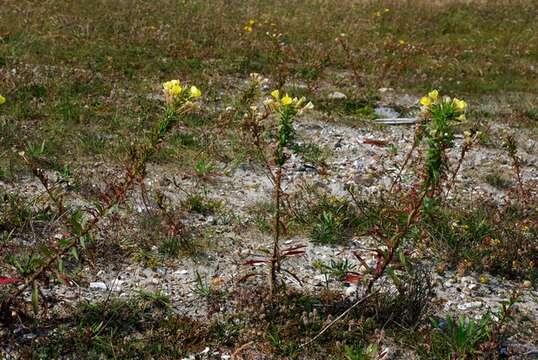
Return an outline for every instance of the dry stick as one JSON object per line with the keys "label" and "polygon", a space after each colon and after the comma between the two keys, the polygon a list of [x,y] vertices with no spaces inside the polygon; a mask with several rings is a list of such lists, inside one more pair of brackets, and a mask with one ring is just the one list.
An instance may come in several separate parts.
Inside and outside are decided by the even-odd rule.
{"label": "dry stick", "polygon": [[353,55],[350,49],[347,45],[347,43],[339,37],[335,40],[342,48],[345,51],[348,64],[351,68],[353,73],[353,75],[358,87],[360,87],[364,86],[364,83],[361,77],[358,72],[355,62],[353,60]]}
{"label": "dry stick", "polygon": [[401,176],[411,157],[419,142],[421,137],[420,134],[421,128],[420,130],[421,124],[419,123],[416,131],[414,135],[413,143],[411,148],[406,155],[404,161],[397,174],[393,180],[389,189],[389,193],[392,193],[393,189],[396,184],[401,178]]}
{"label": "dry stick", "polygon": [[275,198],[276,206],[274,224],[275,228],[275,232],[272,255],[271,262],[270,294],[273,294],[276,286],[276,273],[280,264],[279,237],[280,239],[280,206],[281,186],[282,168],[279,164],[276,171],[275,182]]}
{"label": "dry stick", "polygon": [[414,206],[414,208],[409,215],[406,223],[404,229],[392,237],[392,245],[389,251],[389,253],[379,271],[377,271],[369,282],[364,296],[358,300],[334,320],[327,325],[313,338],[300,347],[304,347],[310,344],[318,338],[337,322],[350,312],[353,309],[373,295],[372,290],[373,286],[384,273],[387,267],[393,260],[395,252],[399,246],[404,236],[408,233],[409,229],[420,209],[427,192],[425,189],[421,196]]}
{"label": "dry stick", "polygon": [[464,158],[466,153],[470,148],[471,144],[469,143],[465,143],[460,154],[460,157],[458,161],[457,166],[453,173],[446,192],[444,199],[444,201],[447,201],[448,197],[449,194],[455,182],[456,177],[459,172],[460,169]]}
{"label": "dry stick", "polygon": [[520,160],[516,153],[509,152],[511,153],[509,154],[512,159],[514,171],[516,175],[518,186],[518,193],[520,201],[524,200],[526,191],[525,191],[523,183],[521,176],[521,165]]}
{"label": "dry stick", "polygon": [[40,182],[45,189],[46,192],[53,202],[57,208],[59,214],[64,213],[65,208],[64,210],[62,195],[58,198],[54,192],[52,187],[50,186],[48,177],[42,169],[38,168],[32,158],[27,158],[23,152],[22,157],[24,161],[31,170],[33,174]]}

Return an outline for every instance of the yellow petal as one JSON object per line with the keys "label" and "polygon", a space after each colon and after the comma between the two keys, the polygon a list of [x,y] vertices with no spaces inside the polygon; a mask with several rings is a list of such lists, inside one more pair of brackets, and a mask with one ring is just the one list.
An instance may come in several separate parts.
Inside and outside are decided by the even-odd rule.
{"label": "yellow petal", "polygon": [[282,104],[287,106],[288,105],[292,104],[293,100],[290,96],[289,97],[287,93],[281,100],[281,102]]}
{"label": "yellow petal", "polygon": [[177,86],[181,87],[180,81],[178,80],[171,80],[169,81],[168,81],[163,84],[163,88],[166,90],[169,90],[173,88],[173,87],[177,87]]}
{"label": "yellow petal", "polygon": [[427,107],[431,106],[432,101],[431,100],[429,97],[422,97],[420,100],[420,104]]}
{"label": "yellow petal", "polygon": [[428,95],[433,102],[434,100],[434,102],[438,100],[439,96],[439,94],[438,90],[432,90],[432,91],[428,93]]}
{"label": "yellow petal", "polygon": [[190,95],[192,98],[196,98],[200,97],[202,93],[201,92],[196,86],[191,86],[190,91]]}
{"label": "yellow petal", "polygon": [[279,99],[280,95],[279,90],[274,90],[271,92],[271,96],[277,100]]}
{"label": "yellow petal", "polygon": [[454,98],[452,103],[456,110],[457,110],[461,112],[465,111],[466,107],[467,109],[467,103],[463,100],[459,100],[461,99]]}
{"label": "yellow petal", "polygon": [[5,97],[0,95],[0,105],[2,105],[6,102],[6,98]]}

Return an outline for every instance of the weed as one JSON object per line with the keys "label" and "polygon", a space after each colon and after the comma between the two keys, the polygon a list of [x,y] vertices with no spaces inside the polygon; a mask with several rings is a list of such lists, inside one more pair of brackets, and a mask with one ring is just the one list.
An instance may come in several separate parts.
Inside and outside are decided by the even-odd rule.
{"label": "weed", "polygon": [[511,180],[511,179],[505,176],[499,172],[497,170],[486,175],[484,179],[488,184],[498,189],[502,190],[506,190],[511,188],[515,185],[514,184]]}
{"label": "weed", "polygon": [[432,340],[432,355],[436,358],[448,358],[452,357],[460,359],[469,359],[476,358],[480,352],[479,345],[491,339],[493,324],[490,314],[486,314],[479,320],[467,319],[462,315],[457,319],[450,316],[443,320],[434,320],[433,323],[435,330]]}
{"label": "weed", "polygon": [[378,345],[372,344],[365,347],[361,345],[355,347],[347,346],[345,347],[345,351],[344,360],[370,360],[381,359],[385,356],[385,352],[379,350]]}
{"label": "weed", "polygon": [[343,220],[338,212],[328,212],[324,211],[319,215],[318,222],[314,226],[310,235],[312,241],[323,244],[333,244],[341,242],[345,237]]}
{"label": "weed", "polygon": [[145,267],[150,268],[154,268],[158,267],[161,263],[161,261],[156,255],[156,254],[150,251],[142,249],[141,249],[134,255],[133,260],[141,264]]}
{"label": "weed", "polygon": [[159,250],[161,253],[172,257],[176,257],[180,255],[184,249],[184,245],[185,241],[177,236],[168,236],[161,244]]}
{"label": "weed", "polygon": [[208,215],[217,213],[222,210],[223,206],[222,200],[211,199],[204,195],[199,193],[192,193],[184,200],[183,205],[187,210],[199,213],[204,215]]}
{"label": "weed", "polygon": [[322,244],[336,244],[343,243],[352,236],[363,219],[359,217],[357,211],[346,198],[323,194],[314,197],[313,202],[309,204],[300,212],[294,211],[295,220],[303,224],[311,224],[310,239],[314,242]]}
{"label": "weed", "polygon": [[204,298],[209,299],[215,296],[216,294],[214,290],[206,279],[203,279],[199,272],[197,271],[196,270],[195,277],[195,285],[193,289],[199,296]]}
{"label": "weed", "polygon": [[204,178],[210,175],[214,170],[214,166],[212,162],[204,158],[200,158],[195,162],[194,169],[196,175],[201,178]]}
{"label": "weed", "polygon": [[338,281],[342,281],[349,272],[354,269],[356,265],[352,263],[351,264],[347,258],[343,260],[339,260],[337,261],[331,260],[329,264],[321,263],[319,267],[323,270],[322,271],[332,278]]}

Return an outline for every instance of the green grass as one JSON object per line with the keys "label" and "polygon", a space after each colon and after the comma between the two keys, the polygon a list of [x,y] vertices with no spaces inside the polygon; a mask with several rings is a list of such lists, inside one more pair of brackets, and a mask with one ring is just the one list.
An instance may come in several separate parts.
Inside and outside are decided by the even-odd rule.
{"label": "green grass", "polygon": [[[529,0],[485,2],[449,1],[435,4],[425,1],[344,2],[335,7],[333,3],[254,2],[247,5],[240,1],[182,2],[165,0],[148,3],[126,4],[108,0],[96,7],[90,2],[68,6],[57,0],[35,6],[10,0],[3,3],[0,26],[0,66],[9,71],[0,91],[9,100],[3,109],[1,153],[12,148],[23,148],[27,142],[47,140],[47,157],[58,157],[68,150],[70,157],[78,161],[94,157],[121,160],[128,143],[145,131],[158,104],[146,98],[147,93],[157,92],[159,83],[170,78],[188,78],[199,85],[209,102],[221,100],[221,89],[234,87],[225,77],[244,78],[249,72],[257,71],[271,77],[284,73],[286,78],[309,84],[308,92],[323,111],[344,113],[367,118],[371,117],[371,100],[363,103],[366,94],[374,94],[379,87],[391,86],[416,94],[437,86],[444,93],[452,93],[478,100],[482,95],[509,92],[537,94],[536,68],[538,64],[537,4]],[[316,91],[321,82],[328,82],[352,97],[337,104],[324,103],[323,95]],[[0,160],[3,177],[13,176],[20,168],[15,157],[9,156]],[[172,143],[174,147],[197,148],[198,136],[186,137]],[[344,33],[352,58],[336,44],[334,39]],[[282,33],[280,46],[267,39],[266,32]],[[250,19],[256,20],[253,31],[247,34],[242,27]],[[348,72],[354,67],[362,85],[361,89],[354,88],[359,80]],[[174,155],[168,161],[182,158],[181,151],[173,150]],[[526,117],[535,118],[533,108],[526,108]],[[24,11],[25,24],[17,20]],[[406,46],[400,46],[398,40],[405,40]]]}

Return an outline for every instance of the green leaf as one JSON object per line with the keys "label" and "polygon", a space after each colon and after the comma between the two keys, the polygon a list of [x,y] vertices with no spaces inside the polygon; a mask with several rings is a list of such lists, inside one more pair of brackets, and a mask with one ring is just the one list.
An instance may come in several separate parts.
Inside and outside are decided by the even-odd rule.
{"label": "green leaf", "polygon": [[399,259],[401,264],[406,268],[407,268],[407,261],[405,256],[403,252],[404,251],[399,251]]}
{"label": "green leaf", "polygon": [[78,210],[74,213],[73,213],[70,219],[70,223],[72,227],[72,233],[76,235],[80,235],[82,231],[82,213]]}
{"label": "green leaf", "polygon": [[72,247],[70,251],[71,255],[77,260],[79,260],[77,248],[76,250],[76,247]]}

